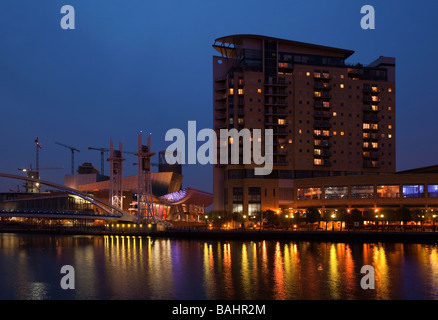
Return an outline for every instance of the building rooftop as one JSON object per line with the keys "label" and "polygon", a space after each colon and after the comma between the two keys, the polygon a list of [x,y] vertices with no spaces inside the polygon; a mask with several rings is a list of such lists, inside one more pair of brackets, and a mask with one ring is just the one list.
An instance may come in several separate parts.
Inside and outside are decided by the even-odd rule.
{"label": "building rooftop", "polygon": [[213,48],[215,49],[224,56],[231,57],[235,57],[235,48],[242,44],[245,39],[265,40],[272,41],[276,41],[280,43],[298,48],[314,50],[324,52],[325,54],[328,52],[332,53],[338,56],[341,56],[345,59],[352,55],[354,52],[353,50],[349,50],[327,46],[318,45],[290,40],[260,35],[246,34],[239,34],[235,35],[231,35],[218,38],[214,41]]}

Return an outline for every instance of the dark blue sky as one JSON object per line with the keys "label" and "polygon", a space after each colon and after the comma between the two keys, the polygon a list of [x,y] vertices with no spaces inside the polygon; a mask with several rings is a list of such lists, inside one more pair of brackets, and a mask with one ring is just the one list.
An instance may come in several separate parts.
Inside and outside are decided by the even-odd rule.
{"label": "dark blue sky", "polygon": [[[187,121],[196,120],[199,129],[212,127],[212,55],[216,53],[211,46],[216,38],[231,34],[258,34],[349,49],[357,51],[347,62],[367,64],[381,55],[396,57],[396,100],[397,170],[438,164],[438,137],[436,89],[438,70],[438,3],[431,1],[360,1],[356,0],[270,1],[203,1],[86,0],[1,0],[0,5],[0,172],[18,173],[17,168],[36,164],[34,138],[38,136],[43,148],[40,152],[40,167],[66,167],[62,170],[41,171],[41,178],[63,183],[63,174],[70,174],[70,151],[54,143],[58,141],[79,148],[81,152],[75,154],[75,165],[90,161],[100,170],[100,153],[87,150],[87,146],[108,147],[110,137],[116,143],[121,139],[125,150],[135,151],[138,131],[152,132],[154,149],[158,151],[168,147],[163,137],[168,129],[177,128],[187,131]],[[185,166],[183,185],[212,191],[212,169],[205,166]],[[376,13],[376,30],[360,29],[360,8],[367,4],[373,5]],[[73,5],[76,13],[76,30],[62,30],[60,9],[64,5]],[[135,174],[134,159],[127,156],[125,175]],[[0,186],[16,186],[17,182],[9,181]]]}

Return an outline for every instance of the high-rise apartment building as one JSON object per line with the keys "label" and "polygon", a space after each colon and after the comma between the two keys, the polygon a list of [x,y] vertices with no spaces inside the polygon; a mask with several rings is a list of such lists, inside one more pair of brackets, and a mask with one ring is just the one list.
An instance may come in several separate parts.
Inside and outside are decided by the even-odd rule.
{"label": "high-rise apartment building", "polygon": [[[395,58],[381,57],[368,65],[345,63],[355,51],[255,35],[234,35],[216,39],[213,46],[220,54],[213,57],[213,89],[214,127],[219,138],[219,129],[273,129],[274,136],[273,157],[274,164],[272,174],[265,176],[254,176],[254,164],[218,164],[214,166],[214,209],[250,214],[268,209],[276,210],[290,207],[294,197],[294,179],[321,177],[395,173]],[[228,143],[240,143],[235,140]]]}

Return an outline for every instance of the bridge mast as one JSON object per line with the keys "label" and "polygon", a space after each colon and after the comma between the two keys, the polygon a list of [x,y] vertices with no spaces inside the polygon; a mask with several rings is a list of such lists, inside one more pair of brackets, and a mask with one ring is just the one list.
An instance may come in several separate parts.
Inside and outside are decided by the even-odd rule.
{"label": "bridge mast", "polygon": [[112,141],[110,138],[110,154],[108,159],[106,160],[110,162],[110,183],[109,202],[114,206],[122,210],[123,210],[123,197],[122,180],[123,179],[122,172],[122,162],[125,160],[122,155],[122,145],[119,141],[119,150],[114,150]]}
{"label": "bridge mast", "polygon": [[149,134],[147,141],[147,146],[142,145],[142,132],[139,133],[138,140],[138,151],[136,154],[138,157],[138,190],[137,197],[138,209],[137,213],[138,219],[138,224],[144,221],[151,222],[155,222],[155,216],[154,212],[152,192],[151,173],[151,158],[155,153],[151,153],[151,137]]}

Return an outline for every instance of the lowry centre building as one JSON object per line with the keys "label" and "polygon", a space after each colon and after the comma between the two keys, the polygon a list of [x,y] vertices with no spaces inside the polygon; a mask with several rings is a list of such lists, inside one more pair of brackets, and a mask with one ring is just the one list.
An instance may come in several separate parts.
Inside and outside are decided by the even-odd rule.
{"label": "lowry centre building", "polygon": [[[212,47],[219,53],[213,57],[213,124],[218,136],[221,129],[273,129],[273,172],[268,176],[254,176],[254,164],[243,164],[241,157],[239,164],[216,164],[213,169],[214,189],[214,209],[251,215],[261,211],[297,210],[315,207],[322,209],[344,207],[362,209],[396,208],[403,206],[414,208],[438,208],[438,165],[396,173],[396,138],[395,133],[396,107],[395,58],[381,56],[368,65],[351,65],[345,62],[355,51],[256,35],[232,35],[216,39]],[[238,142],[230,140],[228,144],[239,143],[242,151],[242,139]]]}

